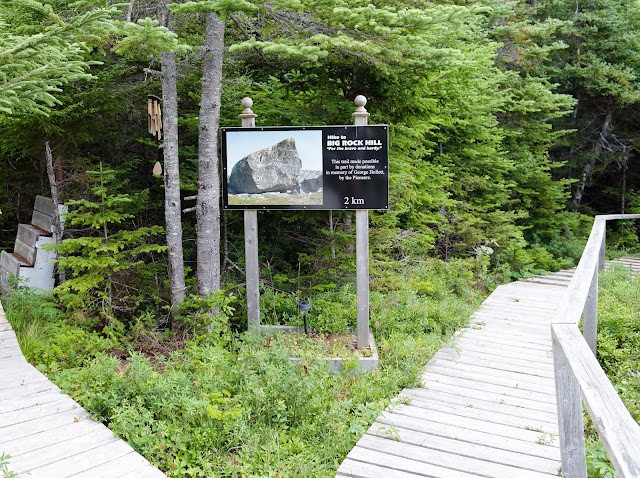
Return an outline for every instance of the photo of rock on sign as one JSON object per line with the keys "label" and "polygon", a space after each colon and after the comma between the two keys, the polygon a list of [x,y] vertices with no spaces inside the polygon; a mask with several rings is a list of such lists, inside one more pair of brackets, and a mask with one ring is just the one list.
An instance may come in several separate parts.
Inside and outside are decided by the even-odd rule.
{"label": "photo of rock on sign", "polygon": [[272,206],[291,205],[312,205],[321,206],[323,202],[322,149],[322,133],[319,129],[309,131],[274,131],[228,132],[227,141],[228,205]]}

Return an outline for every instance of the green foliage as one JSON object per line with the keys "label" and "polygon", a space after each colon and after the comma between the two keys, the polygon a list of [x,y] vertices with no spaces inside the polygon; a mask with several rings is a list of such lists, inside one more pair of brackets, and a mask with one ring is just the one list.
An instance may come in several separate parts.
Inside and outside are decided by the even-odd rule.
{"label": "green foliage", "polygon": [[589,478],[617,478],[618,476],[609,460],[601,442],[599,438],[586,441],[587,467],[587,473]]}
{"label": "green foliage", "polygon": [[4,478],[16,478],[18,477],[17,473],[11,471],[9,467],[10,461],[11,456],[2,452],[0,455],[0,471]]}
{"label": "green foliage", "polygon": [[[473,264],[460,261],[449,264],[438,261],[425,262],[399,266],[377,265],[372,271],[374,278],[371,284],[372,292],[370,298],[371,325],[378,338],[399,332],[409,335],[424,334],[448,335],[462,325],[464,318],[470,311],[470,305],[462,305],[456,297],[472,294],[470,284],[487,279],[488,271],[477,270],[474,278]],[[319,333],[334,334],[352,333],[356,325],[355,305],[356,301],[355,284],[351,282],[339,287],[333,287],[329,290],[311,292],[308,297],[313,305],[307,317],[308,326]],[[297,303],[301,296],[295,293],[287,293],[266,289],[261,296],[261,316],[265,324],[303,327],[303,321],[297,310]]]}
{"label": "green foliage", "polygon": [[548,60],[537,66],[536,74],[543,73],[551,82],[558,83],[560,91],[571,94],[578,101],[571,116],[560,121],[564,126],[575,130],[563,145],[552,153],[555,159],[567,163],[563,168],[563,176],[576,178],[578,185],[585,179],[587,188],[582,203],[608,212],[619,211],[622,205],[615,199],[627,186],[621,177],[627,174],[627,168],[638,159],[631,150],[637,147],[637,106],[640,101],[640,58],[638,46],[640,37],[639,4],[608,0],[586,1],[576,5],[556,0],[539,4],[534,15],[542,22],[544,18],[553,19],[558,27],[554,35],[556,41],[562,42],[564,48],[550,53]]}
{"label": "green foliage", "polygon": [[572,264],[577,264],[583,252],[593,221],[589,216],[566,212],[555,215],[558,222],[557,235],[553,237],[535,237],[535,242],[545,248],[552,253],[555,258],[568,260]]}
{"label": "green foliage", "polygon": [[230,329],[228,320],[235,310],[233,305],[238,298],[221,290],[202,298],[196,295],[188,295],[178,306],[174,312],[174,320],[187,337],[191,336],[195,340],[224,344],[228,343],[230,336]]}
{"label": "green foliage", "polygon": [[198,13],[217,12],[225,15],[236,12],[254,12],[260,9],[258,6],[246,0],[219,0],[214,3],[209,1],[189,1],[182,3],[169,4],[168,7],[175,13]]}
{"label": "green foliage", "polygon": [[[66,224],[73,226],[82,225],[92,230],[97,235],[66,239],[60,245],[54,246],[62,256],[58,259],[58,265],[73,274],[67,281],[57,286],[56,291],[60,294],[71,292],[75,293],[75,304],[67,303],[78,308],[88,307],[100,310],[110,316],[112,305],[112,287],[115,275],[135,268],[144,264],[143,256],[153,252],[163,252],[167,247],[149,242],[149,238],[161,234],[164,228],[158,226],[144,227],[133,230],[111,231],[112,227],[135,217],[129,211],[134,200],[129,194],[113,194],[110,190],[116,178],[114,170],[106,170],[100,165],[99,171],[87,171],[95,180],[91,189],[97,201],[84,199],[68,201],[68,205],[75,208],[65,215]],[[139,195],[137,201],[143,200],[144,195]]]}
{"label": "green foliage", "polygon": [[[267,338],[254,334],[234,335],[226,325],[222,313],[230,313],[234,297],[218,295],[205,299],[190,298],[181,310],[180,320],[189,328],[206,332],[175,346],[175,337],[155,335],[160,342],[150,349],[150,341],[142,341],[156,321],[140,317],[140,322],[114,335],[109,326],[97,332],[98,323],[77,315],[65,319],[45,298],[20,290],[5,302],[8,315],[23,344],[24,324],[47,323],[49,332],[36,338],[30,359],[89,411],[170,476],[268,476],[278,471],[281,475],[329,477],[380,412],[402,388],[417,384],[424,364],[454,329],[466,321],[473,303],[478,302],[473,266],[434,262],[385,269],[384,281],[395,289],[390,291],[380,280],[372,297],[372,323],[380,359],[380,368],[370,373],[353,376],[352,371],[358,366],[354,359],[346,359],[344,373],[331,373],[317,355],[318,346],[310,343],[292,345],[283,337]],[[313,306],[325,314],[324,326],[331,329],[331,313],[355,310],[353,287],[319,292]],[[42,300],[37,313],[24,313],[37,298]],[[221,314],[210,320],[209,312],[217,306]],[[302,360],[296,363],[289,359],[296,350]],[[310,318],[312,327],[320,324],[317,315]],[[351,327],[351,313],[343,325]],[[209,325],[214,325],[212,333],[206,333]],[[289,300],[283,310],[290,310]]]}
{"label": "green foliage", "polygon": [[117,42],[113,48],[114,52],[133,60],[143,60],[151,56],[159,57],[163,51],[176,51],[185,52],[191,49],[188,45],[179,42],[177,35],[166,27],[160,26],[158,21],[150,18],[143,18],[136,23],[125,22],[120,23],[119,33],[121,37]]}
{"label": "green foliage", "polygon": [[640,242],[638,238],[638,233],[635,221],[630,220],[628,221],[617,221],[614,229],[607,230],[607,241],[610,245],[612,249],[616,249],[621,256],[624,251],[628,254],[636,252],[640,249]]}
{"label": "green foliage", "polygon": [[99,419],[109,424],[112,430],[157,465],[172,472],[172,476],[211,476],[213,472],[211,462],[212,455],[230,431],[229,427],[242,412],[240,403],[231,398],[224,375],[217,372],[230,366],[228,355],[219,349],[205,347],[200,349],[186,350],[161,361],[163,371],[158,370],[148,359],[134,352],[124,364],[114,357],[100,355],[91,364],[79,371],[75,370],[63,371],[57,376],[58,382]]}
{"label": "green foliage", "polygon": [[87,360],[92,358],[101,351],[107,350],[115,346],[115,342],[102,336],[95,331],[79,328],[60,319],[61,314],[50,297],[44,294],[37,294],[27,287],[15,285],[11,294],[3,299],[8,319],[17,335],[22,352],[29,361],[36,362],[44,369],[54,370],[70,367],[79,367]]}
{"label": "green foliage", "polygon": [[[598,360],[633,418],[640,424],[640,384],[637,378],[640,373],[640,313],[638,309],[638,301],[640,301],[640,279],[636,276],[632,276],[630,270],[621,265],[616,265],[605,271],[601,276],[599,286],[598,317]],[[587,440],[587,460],[590,477],[605,477],[609,478],[617,476],[604,450],[593,424],[588,419],[586,428]]]}
{"label": "green foliage", "polygon": [[116,9],[104,5],[99,8],[82,11],[77,15],[66,21],[54,11],[51,5],[33,0],[3,0],[0,4],[0,114],[36,114],[47,115],[56,104],[60,104],[55,95],[66,83],[93,78],[86,70],[94,63],[86,58],[91,44],[111,30],[110,17],[117,13]]}
{"label": "green foliage", "polygon": [[[421,9],[412,9],[412,5],[331,4],[312,2],[278,3],[279,14],[294,24],[298,18],[288,8],[311,15],[316,22],[290,36],[276,35],[277,21],[232,46],[232,64],[238,61],[255,70],[253,85],[245,89],[254,100],[261,124],[303,124],[343,122],[353,107],[334,98],[352,99],[358,92],[366,94],[372,123],[390,123],[390,211],[372,215],[372,248],[380,260],[396,260],[436,253],[445,258],[472,254],[476,246],[490,245],[496,252],[492,266],[511,261],[515,250],[523,250],[542,235],[546,244],[563,225],[558,213],[565,206],[569,183],[552,177],[558,165],[549,160],[548,149],[567,131],[553,130],[552,121],[567,114],[574,102],[569,96],[555,93],[556,86],[538,75],[504,70],[495,58],[500,46],[494,26],[507,22],[510,10],[493,2],[483,8],[469,5],[420,5]],[[534,269],[559,267],[539,249],[529,258],[506,265],[514,271],[532,264]],[[559,27],[551,22],[542,29],[531,28],[519,41],[550,37]],[[276,75],[264,66],[265,58],[284,62],[284,70]],[[252,23],[251,17],[240,17],[245,26]],[[227,121],[235,121],[236,110]]]}

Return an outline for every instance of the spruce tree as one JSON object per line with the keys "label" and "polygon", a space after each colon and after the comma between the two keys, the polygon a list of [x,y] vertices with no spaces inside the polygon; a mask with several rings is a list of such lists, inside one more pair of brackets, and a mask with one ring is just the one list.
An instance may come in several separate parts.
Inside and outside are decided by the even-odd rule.
{"label": "spruce tree", "polygon": [[102,34],[112,28],[110,17],[117,11],[113,8],[91,8],[67,20],[56,13],[51,5],[33,0],[1,0],[0,5],[0,115],[23,114],[48,114],[52,107],[59,103],[55,95],[60,91],[62,86],[70,82],[90,78],[89,68],[93,62],[87,59],[88,46]]}
{"label": "spruce tree", "polygon": [[58,260],[58,265],[66,270],[69,276],[67,280],[55,289],[60,294],[71,292],[64,301],[77,308],[87,308],[101,312],[109,319],[113,316],[114,302],[114,283],[119,276],[144,264],[145,256],[154,252],[164,252],[166,247],[149,241],[155,236],[161,235],[164,231],[161,226],[144,227],[131,229],[117,229],[134,217],[129,211],[133,202],[143,200],[144,194],[134,197],[128,194],[114,192],[113,190],[118,181],[114,170],[104,169],[101,163],[99,169],[87,172],[91,178],[91,186],[92,198],[67,201],[70,210],[65,217],[66,227],[81,226],[88,229],[90,233],[81,237],[67,238],[58,245],[53,245],[62,256]]}

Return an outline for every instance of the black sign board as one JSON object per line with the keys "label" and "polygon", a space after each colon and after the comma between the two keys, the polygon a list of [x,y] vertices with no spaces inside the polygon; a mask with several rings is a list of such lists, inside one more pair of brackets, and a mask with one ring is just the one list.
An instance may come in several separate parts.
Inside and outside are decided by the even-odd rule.
{"label": "black sign board", "polygon": [[223,205],[225,209],[388,209],[388,127],[384,125],[366,126],[330,126],[251,128],[222,128]]}

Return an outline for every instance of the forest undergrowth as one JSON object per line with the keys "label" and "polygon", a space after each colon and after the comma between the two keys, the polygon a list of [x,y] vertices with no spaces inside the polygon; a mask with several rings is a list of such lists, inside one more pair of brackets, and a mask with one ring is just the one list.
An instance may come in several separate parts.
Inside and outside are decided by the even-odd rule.
{"label": "forest undergrowth", "polygon": [[[211,302],[195,300],[179,319],[181,325],[173,332],[156,326],[158,320],[150,312],[126,324],[107,323],[78,312],[63,311],[50,295],[38,295],[21,286],[3,300],[7,315],[16,332],[25,356],[80,404],[169,476],[250,476],[313,477],[332,476],[344,457],[381,411],[388,406],[402,388],[416,385],[424,365],[454,331],[466,323],[470,314],[488,292],[488,278],[480,260],[446,262],[433,260],[404,265],[371,281],[371,324],[380,357],[380,366],[371,373],[354,374],[358,361],[346,358],[343,373],[331,373],[316,355],[313,347],[306,348],[299,363],[291,362],[291,345],[285,341],[273,341],[265,348],[266,337],[240,331],[240,301],[231,294],[216,297],[221,313],[207,323]],[[347,281],[341,286],[314,294],[312,312],[308,315],[309,326],[321,333],[347,333],[355,327],[355,286]],[[302,326],[296,310],[298,296],[273,289],[262,289],[262,322]]]}
{"label": "forest undergrowth", "polygon": [[[640,424],[640,310],[637,306],[640,302],[640,277],[632,275],[628,268],[618,265],[603,272],[599,280],[597,358],[633,418]],[[588,477],[614,478],[618,476],[610,463],[594,425],[585,410],[585,429],[587,453]]]}
{"label": "forest undergrowth", "polygon": [[[379,367],[371,373],[354,373],[359,366],[355,356],[346,356],[342,373],[331,373],[321,358],[321,346],[310,341],[279,338],[246,332],[246,312],[242,286],[230,283],[227,289],[206,299],[190,295],[169,319],[167,310],[149,305],[125,316],[85,307],[100,302],[102,295],[83,294],[84,300],[70,300],[65,289],[39,294],[18,283],[2,301],[26,358],[92,414],[169,476],[201,477],[224,476],[332,477],[342,460],[378,415],[403,388],[417,385],[424,365],[458,328],[465,326],[471,313],[497,284],[542,271],[539,261],[516,270],[494,262],[489,251],[482,249],[471,258],[446,261],[429,259],[390,263],[373,262],[370,301],[370,322],[380,357]],[[261,324],[304,326],[296,305],[301,298],[311,298],[308,326],[319,334],[350,334],[355,326],[355,283],[349,274],[326,271],[313,281],[306,276],[288,279],[265,266],[261,288]],[[638,281],[622,268],[612,268],[601,277],[599,359],[636,421],[640,416],[639,352],[640,322]],[[616,476],[587,416],[585,420],[590,477]],[[622,233],[610,231],[611,257],[629,254],[622,247],[636,245]],[[567,267],[575,257],[554,258],[548,253],[535,255],[546,259],[548,268]],[[581,250],[577,241],[565,241],[565,250]],[[302,359],[297,363],[289,359],[294,355]]]}

